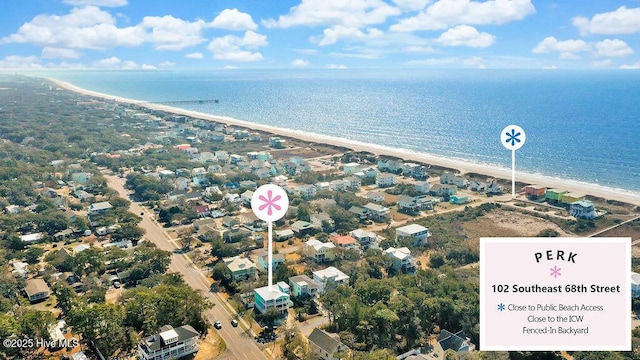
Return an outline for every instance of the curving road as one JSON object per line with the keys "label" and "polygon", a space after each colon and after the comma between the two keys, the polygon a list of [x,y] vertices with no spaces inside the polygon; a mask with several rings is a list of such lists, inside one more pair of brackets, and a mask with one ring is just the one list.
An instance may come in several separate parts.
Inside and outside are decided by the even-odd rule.
{"label": "curving road", "polygon": [[[230,322],[233,317],[232,312],[215,293],[211,292],[211,283],[186,255],[173,253],[172,260],[169,268],[171,272],[182,274],[186,283],[194,289],[200,291],[214,306],[206,311],[205,317],[211,324],[218,319],[223,325],[222,329],[217,330],[226,344],[226,351],[219,356],[219,358],[252,360],[267,359],[251,336],[246,335],[242,327],[232,327]],[[137,215],[145,213],[139,226],[145,230],[145,237],[151,241],[160,249],[173,252],[179,247],[168,238],[162,226],[157,223],[144,207],[138,203],[132,202],[130,206],[130,211]],[[124,188],[123,180],[115,176],[105,176],[110,187],[118,192],[120,197],[128,199],[130,192]],[[241,318],[242,326],[249,327]]]}

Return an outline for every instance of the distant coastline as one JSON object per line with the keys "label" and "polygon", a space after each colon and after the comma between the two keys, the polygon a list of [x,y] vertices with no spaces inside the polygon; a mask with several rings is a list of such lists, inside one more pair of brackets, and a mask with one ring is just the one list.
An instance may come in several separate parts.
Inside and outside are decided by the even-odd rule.
{"label": "distant coastline", "polygon": [[[219,116],[158,104],[152,104],[144,101],[120,97],[81,88],[70,83],[53,78],[47,79],[61,88],[81,94],[124,103],[140,105],[149,108],[235,126],[243,127],[314,143],[320,143],[352,149],[356,151],[367,151],[379,155],[399,158],[409,161],[414,161],[457,170],[462,174],[473,173],[507,180],[511,180],[511,170],[483,164],[468,162],[402,149],[396,149],[357,141],[287,129],[245,121],[223,116]],[[613,200],[640,206],[640,193],[572,180],[556,178],[538,174],[532,174],[518,171],[516,166],[516,181],[520,183],[536,184],[552,188],[556,188],[609,200]]]}

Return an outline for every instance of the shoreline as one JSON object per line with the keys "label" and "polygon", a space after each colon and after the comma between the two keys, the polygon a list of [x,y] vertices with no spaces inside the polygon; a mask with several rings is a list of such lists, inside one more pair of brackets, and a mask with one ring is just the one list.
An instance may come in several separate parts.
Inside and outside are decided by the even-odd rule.
{"label": "shoreline", "polygon": [[[259,124],[224,116],[213,115],[160,104],[152,104],[145,101],[125,98],[84,89],[67,82],[51,78],[46,79],[61,88],[81,94],[124,103],[137,105],[152,109],[191,117],[265,132],[280,136],[292,138],[311,143],[323,143],[329,145],[349,148],[355,151],[366,151],[381,156],[388,156],[432,165],[440,167],[456,169],[462,174],[474,173],[511,181],[511,169],[505,169],[493,166],[452,159],[430,154],[420,153],[404,149],[396,149],[379,145],[374,145],[352,140],[317,134],[296,130],[279,128],[274,126]],[[521,172],[516,170],[516,183],[536,184],[550,188],[556,188],[609,200],[613,200],[640,206],[640,193],[567,179],[563,179],[544,175]]]}

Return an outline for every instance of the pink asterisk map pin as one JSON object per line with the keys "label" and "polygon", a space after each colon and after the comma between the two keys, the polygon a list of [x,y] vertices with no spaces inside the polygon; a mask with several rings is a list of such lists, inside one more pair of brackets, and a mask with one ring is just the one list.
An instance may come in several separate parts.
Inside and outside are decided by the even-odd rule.
{"label": "pink asterisk map pin", "polygon": [[272,258],[273,254],[272,245],[273,222],[282,218],[287,212],[289,204],[289,200],[286,191],[277,185],[271,184],[266,184],[258,188],[254,193],[251,200],[251,207],[255,215],[260,219],[268,223],[268,284],[271,289],[273,282],[273,263]]}
{"label": "pink asterisk map pin", "polygon": [[273,196],[273,191],[271,190],[267,190],[267,197],[263,196],[264,195],[259,195],[259,199],[264,202],[258,209],[258,210],[263,211],[266,207],[267,211],[267,213],[270,217],[273,213],[272,208],[276,210],[281,210],[281,206],[280,206],[276,203],[281,199],[280,195]]}

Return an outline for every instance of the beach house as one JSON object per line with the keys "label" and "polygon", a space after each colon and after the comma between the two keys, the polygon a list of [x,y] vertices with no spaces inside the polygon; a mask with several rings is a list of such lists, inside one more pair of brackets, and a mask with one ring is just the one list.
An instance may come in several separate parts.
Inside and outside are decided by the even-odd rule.
{"label": "beach house", "polygon": [[389,173],[378,173],[376,176],[376,185],[381,188],[390,187],[394,185],[395,185],[396,179],[396,175]]}
{"label": "beach house", "polygon": [[26,294],[28,299],[31,303],[46,299],[50,297],[51,292],[49,287],[45,281],[39,277],[35,279],[30,279],[26,281],[26,285],[24,289],[25,294]]}
{"label": "beach house", "polygon": [[305,274],[294,276],[289,278],[290,291],[290,295],[293,297],[308,296],[314,298],[318,296],[319,289],[319,285],[312,279]]}
{"label": "beach house", "polygon": [[[255,249],[256,261],[257,269],[261,271],[268,271],[268,253],[267,249],[261,248],[256,250]],[[280,253],[273,253],[272,256],[272,265],[274,272],[279,264],[284,264],[285,260],[284,254]]]}
{"label": "beach house", "polygon": [[462,330],[455,333],[455,334],[442,328],[438,337],[438,341],[435,346],[434,353],[439,357],[437,358],[445,359],[445,354],[449,349],[457,353],[464,352],[475,351],[475,346]]}
{"label": "beach house", "polygon": [[321,212],[323,213],[315,213],[310,216],[310,219],[313,226],[320,231],[333,231],[335,228],[335,222],[327,213]]}
{"label": "beach house", "polygon": [[445,197],[443,196],[449,196],[453,195],[457,193],[457,188],[455,185],[443,184],[435,184],[430,188],[430,193],[433,195]]}
{"label": "beach house", "polygon": [[380,203],[384,201],[384,194],[381,192],[366,192],[363,197],[370,201],[377,203]]}
{"label": "beach house", "polygon": [[312,259],[317,263],[321,263],[334,260],[335,258],[335,249],[336,247],[333,243],[329,242],[324,243],[314,238],[310,238],[303,246],[303,253],[308,257]]}
{"label": "beach house", "polygon": [[[310,335],[308,336],[309,346],[314,359],[333,360],[338,358],[334,357],[339,353],[345,353],[350,350],[340,341],[338,334],[330,334],[318,328],[314,328]],[[349,357],[340,357],[344,359]]]}
{"label": "beach house", "polygon": [[384,222],[388,220],[390,215],[390,209],[386,207],[379,204],[372,203],[368,203],[362,208],[366,209],[369,214],[371,219],[377,222]]}
{"label": "beach house", "polygon": [[562,199],[563,195],[567,193],[567,191],[558,189],[547,189],[545,193],[545,199],[550,203],[555,204],[559,204]]}
{"label": "beach house", "polygon": [[175,359],[189,355],[198,352],[198,339],[200,335],[191,325],[185,325],[175,328],[169,325],[165,325],[160,328],[160,333],[149,336],[143,339],[138,346],[138,354],[140,359],[147,360],[162,360]]}
{"label": "beach house", "polygon": [[526,195],[530,200],[535,200],[533,201],[544,199],[546,191],[546,187],[538,185],[527,185],[529,186],[525,186],[524,190]]}
{"label": "beach house", "polygon": [[344,174],[352,174],[356,173],[360,171],[360,165],[357,163],[348,163],[344,165],[343,166],[343,170]]}
{"label": "beach house", "polygon": [[636,298],[640,297],[640,274],[639,274],[635,272],[631,272],[631,292],[632,298]]}
{"label": "beach house", "polygon": [[235,281],[243,279],[247,279],[255,277],[256,269],[255,264],[246,258],[242,258],[235,256],[237,257],[225,258],[224,257],[223,261],[231,273],[232,280]]}
{"label": "beach house", "polygon": [[425,243],[430,235],[429,230],[425,227],[418,224],[410,224],[396,229],[396,242],[403,240],[410,240],[414,246],[416,246]]}
{"label": "beach house", "polygon": [[395,271],[399,273],[413,274],[416,270],[416,263],[413,257],[412,258],[411,251],[406,247],[397,248],[391,247],[385,250],[386,255],[391,259],[393,265],[392,266]]}
{"label": "beach house", "polygon": [[431,186],[430,185],[427,181],[419,181],[415,183],[415,190],[418,192],[422,194],[427,194],[429,191]]}
{"label": "beach house", "polygon": [[103,201],[105,202],[101,202],[95,203],[90,205],[88,210],[89,214],[93,214],[91,215],[102,213],[112,208],[112,205],[107,201]]}
{"label": "beach house", "polygon": [[340,235],[336,234],[331,236],[331,241],[336,247],[346,249],[355,249],[357,243],[356,239],[351,236],[347,235]]}
{"label": "beach house", "polygon": [[379,239],[378,235],[374,232],[362,229],[356,229],[349,233],[360,245],[363,250],[367,250],[371,247],[378,247]]}
{"label": "beach house", "polygon": [[354,191],[358,191],[360,189],[361,185],[361,179],[355,176],[349,176],[351,177],[346,177],[342,180],[344,181],[346,185],[346,189]]}
{"label": "beach house", "polygon": [[313,279],[319,286],[319,291],[322,295],[328,290],[336,287],[342,285],[348,284],[349,276],[348,276],[338,269],[332,266],[325,269],[316,271],[313,272]]}
{"label": "beach house", "polygon": [[254,289],[254,308],[258,313],[263,314],[267,312],[268,310],[273,309],[277,310],[280,315],[287,315],[289,307],[294,306],[290,299],[289,290],[289,285],[285,287],[280,282],[270,287],[268,285],[260,288]]}
{"label": "beach house", "polygon": [[561,203],[566,206],[570,206],[573,203],[582,201],[585,199],[585,195],[581,193],[577,193],[570,192],[563,194],[563,195],[561,199]]}
{"label": "beach house", "polygon": [[594,205],[591,201],[587,200],[580,200],[582,201],[577,201],[570,204],[570,214],[577,218],[589,219],[593,219],[597,217]]}

